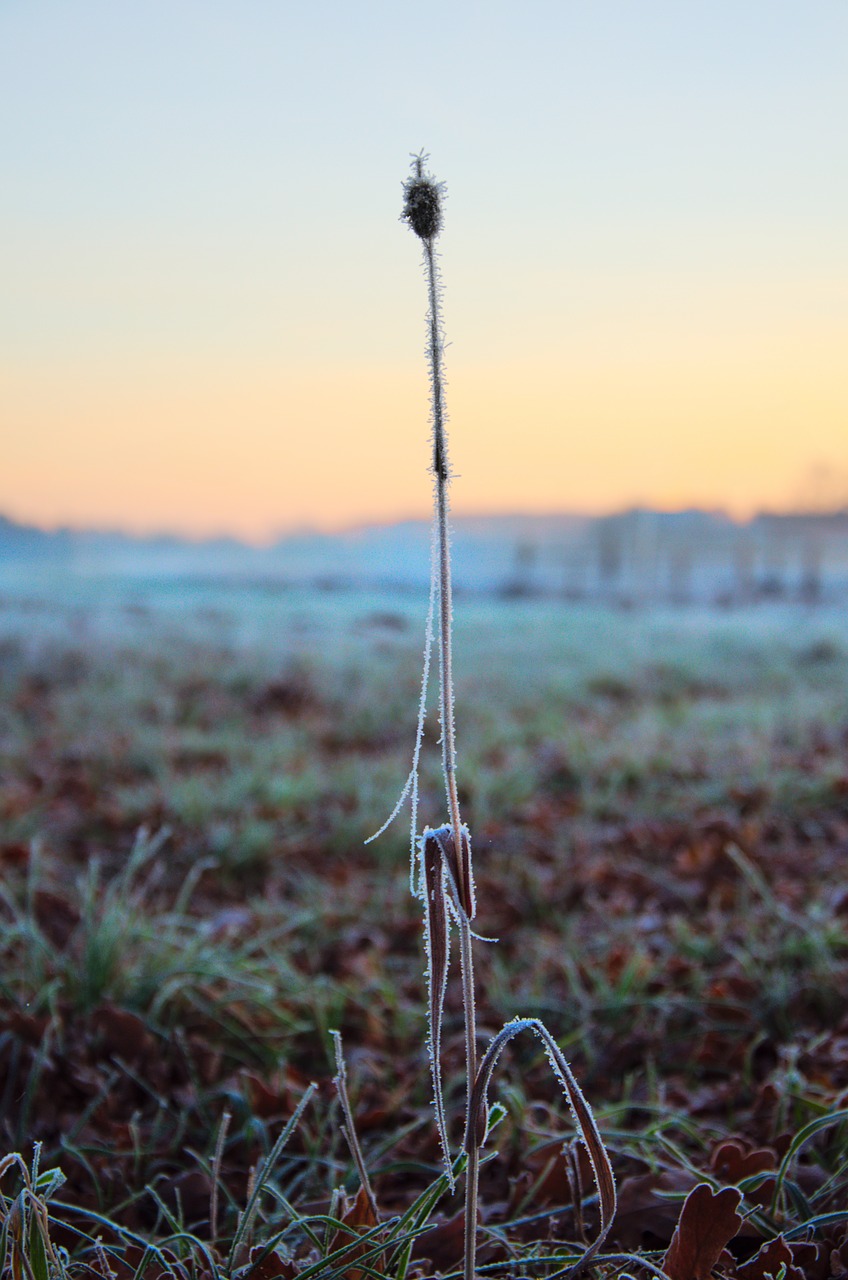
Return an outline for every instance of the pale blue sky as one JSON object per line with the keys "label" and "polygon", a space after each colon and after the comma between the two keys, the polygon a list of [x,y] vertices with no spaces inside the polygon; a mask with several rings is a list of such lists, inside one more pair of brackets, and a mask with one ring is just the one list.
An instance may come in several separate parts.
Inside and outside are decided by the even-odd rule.
{"label": "pale blue sky", "polygon": [[[248,529],[333,518],[318,480],[342,430],[332,397],[311,423],[301,423],[309,370],[320,384],[359,387],[350,419],[388,440],[403,397],[382,404],[380,377],[390,368],[419,387],[423,303],[415,246],[397,220],[409,152],[424,147],[450,190],[443,253],[451,373],[465,418],[474,417],[472,371],[498,370],[506,401],[519,407],[521,378],[534,380],[526,424],[537,467],[563,469],[562,496],[516,477],[516,506],[604,506],[603,489],[587,453],[576,489],[567,484],[570,456],[554,443],[565,429],[592,432],[591,385],[557,402],[558,389],[576,361],[602,395],[641,351],[658,376],[667,350],[675,396],[728,374],[721,361],[784,364],[788,350],[799,353],[798,404],[819,389],[826,426],[799,445],[800,409],[779,425],[789,442],[783,466],[760,490],[750,458],[738,493],[721,480],[740,472],[731,459],[712,479],[715,502],[776,501],[807,462],[848,467],[835,442],[846,404],[845,381],[828,356],[847,335],[848,117],[848,3],[676,0],[599,3],[325,3],[0,0],[0,146],[4,175],[0,217],[0,374],[10,446],[0,508],[43,519],[126,518],[143,525],[161,441],[186,429],[185,465],[202,437],[202,384],[214,398],[217,377],[248,378],[265,391],[235,426],[245,453],[262,469],[279,464],[279,436],[296,439],[300,484],[266,495],[248,520],[249,482],[231,505],[220,476],[199,476],[203,499],[183,523]],[[478,463],[486,403],[458,449],[478,509],[507,505],[508,421],[492,422],[493,480]],[[331,498],[339,518],[390,517],[418,504],[405,469],[420,462],[418,438],[391,461],[403,470],[394,507],[345,462],[360,499]],[[645,475],[613,482],[607,501],[709,499],[683,475],[692,453],[680,452],[681,480],[653,484],[649,448]],[[71,468],[73,444],[97,462],[97,486],[115,495],[105,506]],[[121,489],[135,438],[151,477],[145,489]],[[176,525],[182,518],[178,484],[172,499],[152,501],[150,521]],[[36,493],[36,452],[55,457],[56,485]],[[758,450],[774,406],[747,384],[739,396],[762,416]],[[640,431],[656,417],[658,384],[632,410]],[[619,423],[623,403],[643,395],[636,383],[598,422]],[[106,420],[121,430],[105,464]],[[823,360],[834,384],[821,387]],[[408,413],[415,431],[423,408]]]}

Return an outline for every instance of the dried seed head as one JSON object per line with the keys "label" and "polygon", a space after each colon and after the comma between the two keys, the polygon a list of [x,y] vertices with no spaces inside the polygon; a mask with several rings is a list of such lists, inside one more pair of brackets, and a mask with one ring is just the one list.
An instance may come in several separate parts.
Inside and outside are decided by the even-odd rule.
{"label": "dried seed head", "polygon": [[442,217],[441,212],[440,194],[436,185],[427,180],[413,180],[405,184],[405,203],[403,215],[419,238],[427,240],[434,238],[440,230]]}
{"label": "dried seed head", "polygon": [[402,216],[421,239],[429,241],[438,236],[442,223],[442,184],[436,183],[424,170],[424,161],[426,157],[419,155],[413,160],[413,175],[404,184],[405,201]]}

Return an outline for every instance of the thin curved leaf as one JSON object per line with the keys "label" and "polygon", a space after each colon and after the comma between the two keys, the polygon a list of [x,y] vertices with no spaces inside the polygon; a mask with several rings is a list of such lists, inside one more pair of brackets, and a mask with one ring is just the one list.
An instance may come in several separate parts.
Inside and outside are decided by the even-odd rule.
{"label": "thin curved leaf", "polygon": [[581,1140],[586,1148],[598,1190],[601,1225],[599,1234],[577,1263],[562,1274],[572,1277],[598,1253],[610,1230],[616,1209],[616,1188],[610,1160],[592,1112],[561,1050],[544,1024],[539,1019],[518,1018],[505,1025],[490,1043],[480,1064],[471,1097],[465,1139],[466,1150],[481,1147],[485,1139],[488,1111],[488,1089],[496,1063],[507,1043],[524,1030],[531,1030],[542,1040],[550,1065],[562,1087]]}

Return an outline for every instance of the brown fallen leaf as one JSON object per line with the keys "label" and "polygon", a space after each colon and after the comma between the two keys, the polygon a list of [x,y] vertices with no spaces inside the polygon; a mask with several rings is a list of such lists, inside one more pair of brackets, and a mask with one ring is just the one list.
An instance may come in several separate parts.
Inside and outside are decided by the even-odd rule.
{"label": "brown fallen leaf", "polygon": [[64,950],[80,921],[80,911],[67,897],[39,887],[33,895],[33,912],[37,925],[50,944],[58,950]]}
{"label": "brown fallen leaf", "polygon": [[716,1179],[729,1186],[737,1186],[744,1180],[760,1174],[771,1174],[762,1180],[759,1188],[747,1190],[746,1195],[749,1202],[765,1206],[771,1201],[779,1161],[776,1152],[770,1148],[746,1149],[742,1142],[735,1139],[728,1139],[719,1143],[713,1151],[710,1164]]}
{"label": "brown fallen leaf", "polygon": [[837,1273],[832,1270],[830,1260],[827,1256],[826,1249],[811,1241],[790,1241],[789,1245],[794,1267],[799,1270],[805,1280],[834,1280]]}
{"label": "brown fallen leaf", "polygon": [[711,1167],[717,1178],[729,1185],[760,1173],[777,1169],[778,1161],[776,1153],[769,1148],[759,1148],[748,1152],[740,1141],[733,1139],[728,1139],[719,1143],[713,1151],[710,1163]]}
{"label": "brown fallen leaf", "polygon": [[[346,1210],[341,1220],[346,1230],[337,1232],[331,1243],[331,1251],[339,1249],[359,1235],[365,1233],[378,1224],[366,1189],[361,1186],[353,1202]],[[344,1273],[345,1280],[362,1280],[364,1273],[362,1269],[353,1264],[373,1247],[372,1241],[362,1245],[351,1245],[343,1264],[347,1267]],[[376,1264],[372,1261],[371,1265],[379,1267],[379,1259]]]}
{"label": "brown fallen leaf", "polygon": [[265,1247],[257,1246],[251,1249],[248,1266],[240,1273],[239,1280],[296,1280],[300,1269],[294,1261],[282,1259],[274,1250],[266,1251]]}
{"label": "brown fallen leaf", "polygon": [[288,1065],[270,1077],[264,1078],[252,1071],[244,1069],[240,1072],[242,1088],[251,1105],[254,1115],[264,1120],[290,1115],[309,1083],[308,1078],[292,1066]]}
{"label": "brown fallen leaf", "polygon": [[115,1054],[128,1061],[134,1062],[154,1056],[157,1048],[156,1038],[139,1016],[129,1011],[110,1004],[104,1004],[95,1009],[91,1016],[90,1026],[102,1050],[109,1055]]}
{"label": "brown fallen leaf", "polygon": [[696,1183],[696,1178],[685,1169],[671,1169],[630,1176],[622,1180],[618,1192],[618,1207],[616,1215],[616,1237],[626,1249],[640,1249],[647,1234],[662,1242],[670,1241],[679,1219],[678,1202],[669,1197],[675,1194],[679,1195],[690,1192]]}
{"label": "brown fallen leaf", "polygon": [[462,1257],[464,1234],[465,1215],[463,1209],[451,1218],[430,1227],[416,1238],[413,1248],[413,1258],[419,1261],[427,1260],[436,1271],[448,1270],[455,1266],[458,1259]]}
{"label": "brown fallen leaf", "polygon": [[[573,1202],[573,1190],[569,1178],[566,1153],[567,1145],[562,1139],[546,1143],[530,1153],[525,1162],[525,1171],[531,1178],[524,1191],[526,1201],[525,1208],[530,1204],[540,1207],[556,1204],[566,1206]],[[592,1181],[592,1167],[583,1144],[576,1144],[574,1157],[578,1162],[578,1172],[583,1186],[588,1187]]]}
{"label": "brown fallen leaf", "polygon": [[662,1267],[671,1280],[709,1280],[710,1273],[727,1243],[736,1235],[743,1221],[737,1210],[742,1198],[737,1188],[726,1187],[715,1193],[708,1183],[700,1183],[689,1193],[681,1209],[680,1217]]}
{"label": "brown fallen leaf", "polygon": [[737,1268],[738,1280],[774,1280],[779,1275],[785,1280],[805,1280],[805,1272],[794,1265],[793,1251],[781,1235],[763,1246],[756,1255],[743,1265]]}

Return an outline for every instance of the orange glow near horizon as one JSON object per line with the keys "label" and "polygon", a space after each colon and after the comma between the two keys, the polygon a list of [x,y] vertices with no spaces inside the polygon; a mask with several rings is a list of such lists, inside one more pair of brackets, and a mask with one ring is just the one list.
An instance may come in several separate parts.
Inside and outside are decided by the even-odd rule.
{"label": "orange glow near horizon", "polygon": [[[227,532],[259,543],[300,527],[333,530],[429,514],[427,388],[424,364],[380,368],[349,365],[287,372],[233,358],[212,368],[204,362],[146,365],[128,362],[105,369],[55,367],[42,376],[6,371],[0,390],[16,428],[4,445],[0,512],[44,526],[118,527],[137,533],[171,531],[196,537]],[[789,335],[744,345],[730,341],[689,349],[670,335],[608,352],[586,340],[561,356],[465,366],[451,353],[449,399],[454,511],[465,514],[568,512],[596,514],[637,504],[670,509],[701,505],[745,518],[760,508],[787,509],[810,500],[811,473],[830,471],[834,501],[846,501],[837,484],[845,471],[848,386],[833,375],[841,357],[835,334],[823,332],[799,348]]]}

